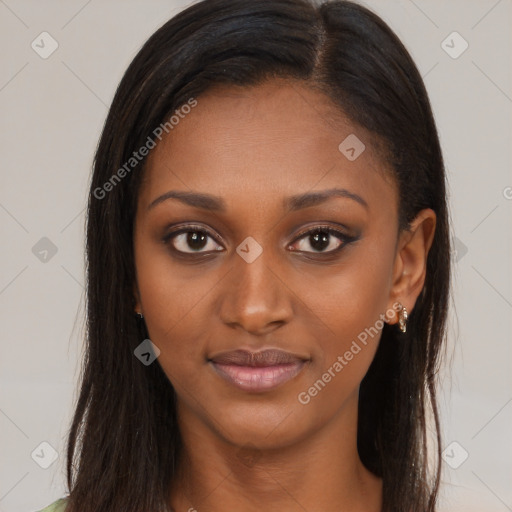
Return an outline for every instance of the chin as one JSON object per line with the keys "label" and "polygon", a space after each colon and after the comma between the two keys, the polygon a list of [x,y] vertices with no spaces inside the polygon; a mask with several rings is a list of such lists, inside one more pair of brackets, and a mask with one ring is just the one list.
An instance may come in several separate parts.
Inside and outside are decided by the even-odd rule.
{"label": "chin", "polygon": [[249,445],[260,450],[284,448],[305,438],[316,427],[304,417],[305,412],[303,406],[295,405],[284,406],[282,400],[274,402],[246,403],[238,404],[234,403],[221,405],[217,410],[223,413],[213,416],[214,422],[207,418],[211,427],[217,431],[218,435],[230,443],[242,447]]}

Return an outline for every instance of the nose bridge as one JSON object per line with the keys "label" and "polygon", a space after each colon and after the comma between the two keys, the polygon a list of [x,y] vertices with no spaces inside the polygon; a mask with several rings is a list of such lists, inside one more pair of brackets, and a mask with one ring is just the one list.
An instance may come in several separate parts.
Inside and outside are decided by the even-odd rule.
{"label": "nose bridge", "polygon": [[[271,324],[275,327],[276,323],[288,321],[291,313],[291,306],[289,297],[279,275],[280,265],[276,263],[275,255],[272,250],[262,247],[253,240],[245,240],[233,255],[234,260],[227,287],[224,291],[221,306],[221,318],[227,324],[238,324],[246,330],[257,333],[268,329]],[[261,253],[253,260],[247,256],[258,249],[259,245]]]}

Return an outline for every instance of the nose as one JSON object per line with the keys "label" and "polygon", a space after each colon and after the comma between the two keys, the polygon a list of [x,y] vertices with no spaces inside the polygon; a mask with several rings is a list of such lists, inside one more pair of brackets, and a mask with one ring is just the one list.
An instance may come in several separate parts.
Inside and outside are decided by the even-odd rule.
{"label": "nose", "polygon": [[277,265],[270,252],[264,249],[260,256],[254,261],[249,263],[235,253],[233,267],[229,273],[223,281],[220,299],[220,312],[221,320],[228,326],[244,330],[254,335],[264,335],[287,323],[291,320],[293,311],[293,294],[285,283],[284,274],[281,266]]}

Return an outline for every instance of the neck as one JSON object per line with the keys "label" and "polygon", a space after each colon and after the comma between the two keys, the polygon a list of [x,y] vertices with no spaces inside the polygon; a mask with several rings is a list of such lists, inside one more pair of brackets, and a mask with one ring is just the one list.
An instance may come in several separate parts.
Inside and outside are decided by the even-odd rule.
{"label": "neck", "polygon": [[279,443],[269,447],[268,441],[260,446],[255,443],[241,447],[230,443],[189,411],[181,409],[179,414],[183,445],[183,449],[177,477],[171,488],[171,503],[176,512],[195,511],[224,512],[228,510],[239,510],[245,512],[276,511],[299,512],[319,510],[326,512],[379,512],[381,508],[382,481],[368,471],[360,461],[357,450],[357,395],[342,407],[338,414],[312,435],[289,444]]}

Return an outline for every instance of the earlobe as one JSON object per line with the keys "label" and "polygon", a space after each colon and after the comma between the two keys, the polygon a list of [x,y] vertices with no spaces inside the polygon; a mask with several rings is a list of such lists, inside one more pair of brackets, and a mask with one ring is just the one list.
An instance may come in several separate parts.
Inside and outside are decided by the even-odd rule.
{"label": "earlobe", "polygon": [[[436,213],[431,209],[425,209],[420,211],[410,225],[409,229],[402,232],[399,237],[393,272],[393,281],[389,301],[393,305],[399,301],[410,314],[423,288],[425,281],[428,254],[434,239],[436,220]],[[390,325],[399,322],[399,311],[389,322]]]}

